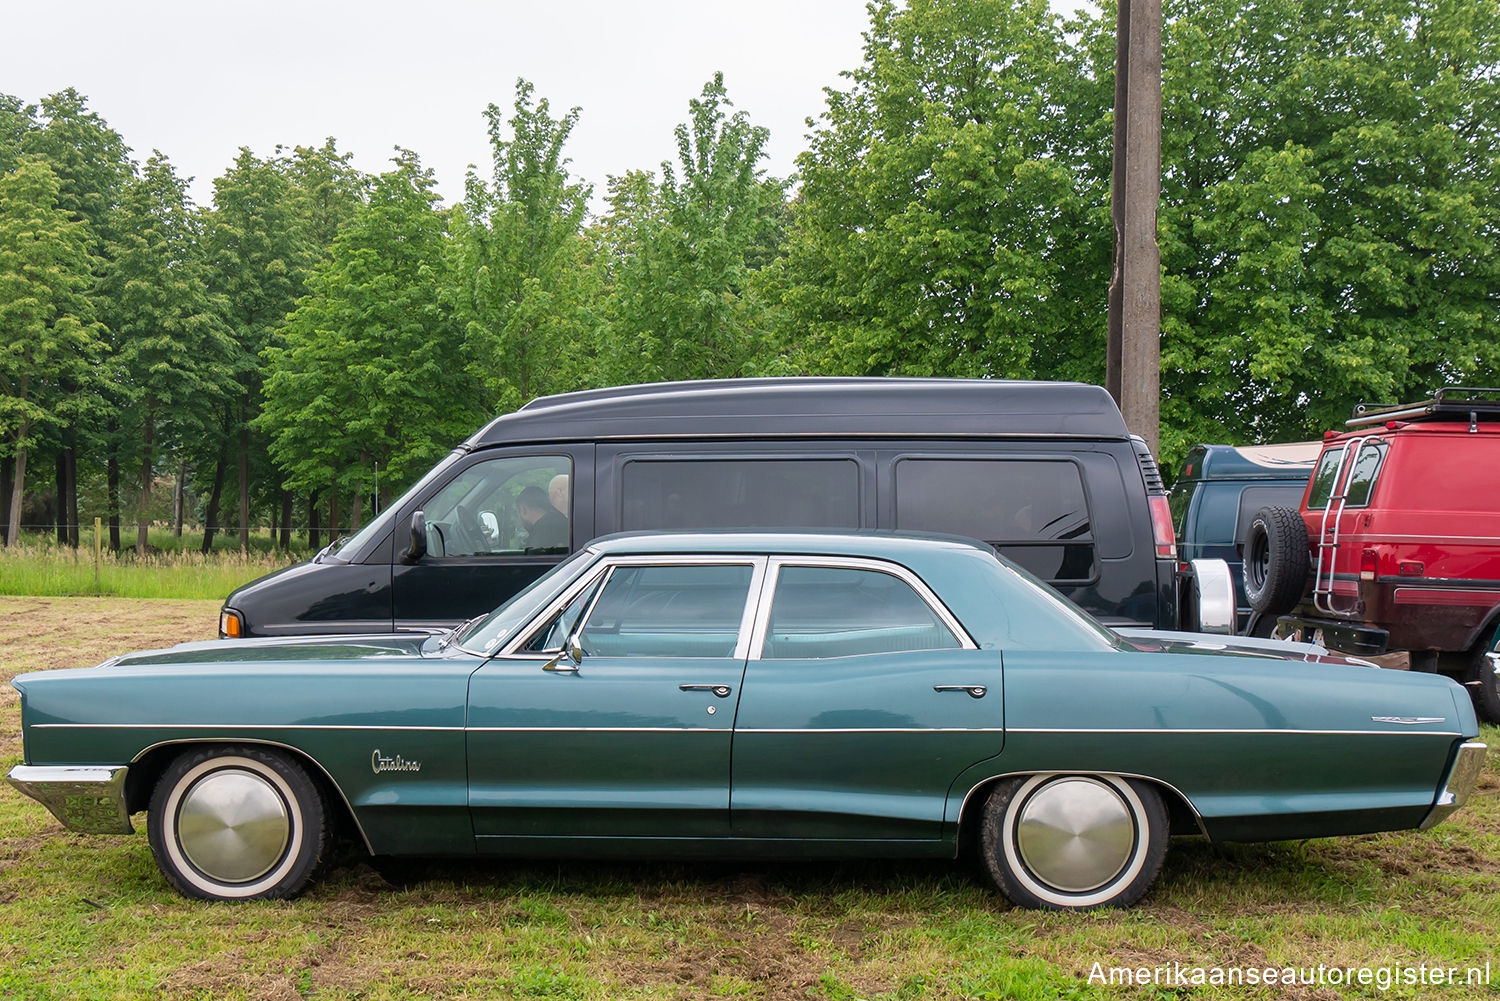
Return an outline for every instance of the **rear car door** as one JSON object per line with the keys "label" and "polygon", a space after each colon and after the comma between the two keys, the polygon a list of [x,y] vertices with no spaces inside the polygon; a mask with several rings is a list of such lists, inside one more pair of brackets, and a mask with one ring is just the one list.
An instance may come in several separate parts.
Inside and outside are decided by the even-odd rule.
{"label": "rear car door", "polygon": [[789,557],[773,559],[768,575],[769,605],[764,598],[736,723],[731,808],[735,836],[760,839],[805,838],[846,840],[937,841],[941,836],[946,796],[953,781],[968,766],[1001,752],[1004,734],[1000,652],[979,650],[963,628],[920,580],[904,568],[879,561],[852,559],[805,561]]}

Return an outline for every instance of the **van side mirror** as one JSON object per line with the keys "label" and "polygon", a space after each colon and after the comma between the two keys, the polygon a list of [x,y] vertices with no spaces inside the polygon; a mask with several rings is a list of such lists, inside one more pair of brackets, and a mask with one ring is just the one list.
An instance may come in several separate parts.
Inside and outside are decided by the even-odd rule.
{"label": "van side mirror", "polygon": [[421,560],[427,553],[427,531],[425,513],[421,510],[416,510],[411,517],[410,545],[402,556],[403,563],[413,564]]}

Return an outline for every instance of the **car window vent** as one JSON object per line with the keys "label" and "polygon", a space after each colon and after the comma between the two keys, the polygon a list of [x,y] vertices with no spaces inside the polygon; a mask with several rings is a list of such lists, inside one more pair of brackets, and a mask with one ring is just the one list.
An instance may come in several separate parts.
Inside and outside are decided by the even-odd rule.
{"label": "car window vent", "polygon": [[1131,438],[1148,494],[1166,493],[1164,482],[1157,463],[1152,455],[1146,442],[1140,436],[1132,435]]}
{"label": "car window vent", "polygon": [[1354,407],[1352,417],[1344,423],[1350,427],[1368,426],[1389,421],[1460,420],[1472,423],[1500,421],[1500,388],[1448,386],[1434,392],[1430,399],[1407,404],[1382,404],[1361,403]]}

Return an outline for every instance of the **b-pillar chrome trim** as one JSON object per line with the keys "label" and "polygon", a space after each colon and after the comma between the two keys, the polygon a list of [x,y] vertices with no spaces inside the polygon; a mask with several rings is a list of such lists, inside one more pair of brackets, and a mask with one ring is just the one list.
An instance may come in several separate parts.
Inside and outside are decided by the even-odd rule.
{"label": "b-pillar chrome trim", "polygon": [[6,777],[17,789],[41,803],[66,827],[77,832],[95,834],[129,834],[133,831],[123,790],[128,770],[127,766],[40,766],[18,765]]}
{"label": "b-pillar chrome trim", "polygon": [[1481,741],[1468,741],[1461,745],[1449,770],[1434,806],[1419,826],[1419,830],[1428,830],[1445,819],[1465,804],[1477,783],[1488,746]]}

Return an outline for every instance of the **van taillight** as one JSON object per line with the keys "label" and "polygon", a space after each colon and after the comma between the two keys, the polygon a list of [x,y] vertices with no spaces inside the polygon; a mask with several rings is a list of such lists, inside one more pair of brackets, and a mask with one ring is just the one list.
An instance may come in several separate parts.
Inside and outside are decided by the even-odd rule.
{"label": "van taillight", "polygon": [[1150,495],[1148,500],[1153,528],[1156,558],[1175,559],[1177,552],[1175,536],[1168,499],[1163,495]]}
{"label": "van taillight", "polygon": [[1371,548],[1362,550],[1360,565],[1360,580],[1365,581],[1375,581],[1378,564],[1378,550]]}

